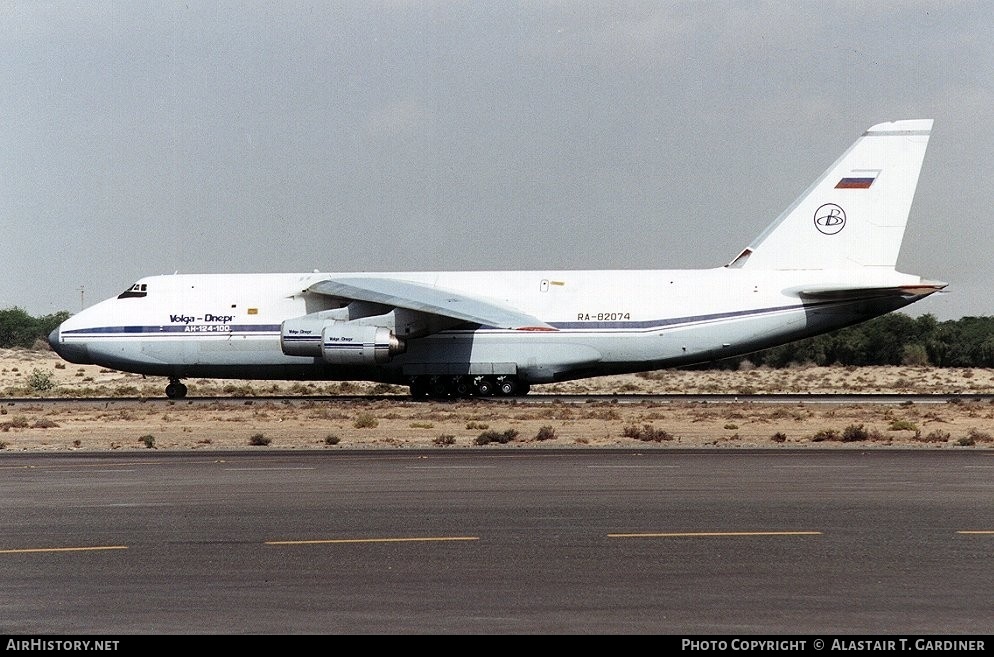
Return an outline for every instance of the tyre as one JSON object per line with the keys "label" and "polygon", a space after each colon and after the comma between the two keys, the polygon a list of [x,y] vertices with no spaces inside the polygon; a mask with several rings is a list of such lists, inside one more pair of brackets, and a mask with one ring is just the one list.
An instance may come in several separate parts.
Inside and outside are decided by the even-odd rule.
{"label": "tyre", "polygon": [[481,377],[476,383],[476,388],[478,396],[490,396],[494,394],[496,390],[496,385],[494,381],[487,377]]}
{"label": "tyre", "polygon": [[166,396],[170,399],[181,399],[185,397],[187,393],[187,388],[183,383],[175,382],[167,385],[165,390]]}

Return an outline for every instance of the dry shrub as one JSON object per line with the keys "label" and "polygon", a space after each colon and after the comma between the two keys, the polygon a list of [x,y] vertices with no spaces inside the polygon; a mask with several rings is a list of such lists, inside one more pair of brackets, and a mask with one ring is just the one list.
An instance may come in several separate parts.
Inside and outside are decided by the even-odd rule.
{"label": "dry shrub", "polygon": [[674,439],[673,435],[663,429],[659,429],[650,424],[643,424],[642,426],[634,425],[628,425],[624,427],[622,434],[624,437],[633,438],[645,442],[657,442],[670,441]]}
{"label": "dry shrub", "polygon": [[267,446],[271,443],[271,439],[265,436],[261,433],[253,434],[249,439],[249,445],[254,446]]}
{"label": "dry shrub", "polygon": [[812,435],[810,440],[813,442],[834,441],[840,441],[841,437],[838,431],[834,429],[823,429],[817,431]]}
{"label": "dry shrub", "polygon": [[556,431],[554,427],[546,425],[541,427],[536,435],[535,439],[539,441],[552,440],[558,437],[557,436]]}
{"label": "dry shrub", "polygon": [[20,429],[29,427],[28,419],[24,416],[19,415],[17,416],[13,416],[10,420],[0,423],[0,431],[8,432],[11,429]]}
{"label": "dry shrub", "polygon": [[842,434],[842,442],[858,442],[867,440],[870,436],[870,432],[868,432],[863,424],[851,424],[845,428]]}
{"label": "dry shrub", "polygon": [[982,431],[972,428],[968,431],[967,437],[974,442],[970,444],[979,443],[994,443],[994,436],[986,431]]}
{"label": "dry shrub", "polygon": [[916,441],[928,443],[944,443],[949,441],[952,435],[947,431],[940,430],[936,429],[926,435],[923,438],[920,433],[915,436]]}
{"label": "dry shrub", "polygon": [[353,425],[356,428],[376,428],[378,425],[378,419],[373,414],[364,412],[358,414],[355,419]]}
{"label": "dry shrub", "polygon": [[611,408],[611,409],[587,411],[582,415],[582,419],[605,420],[620,420],[622,417],[620,413],[615,409]]}

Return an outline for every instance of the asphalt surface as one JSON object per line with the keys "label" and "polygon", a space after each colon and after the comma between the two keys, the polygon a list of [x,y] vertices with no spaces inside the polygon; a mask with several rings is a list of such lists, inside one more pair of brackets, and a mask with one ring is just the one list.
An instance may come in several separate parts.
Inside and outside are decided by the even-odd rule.
{"label": "asphalt surface", "polygon": [[617,450],[430,450],[180,454],[2,454],[0,469],[0,633],[8,635],[574,634],[817,635],[829,637],[857,634],[984,635],[994,631],[991,597],[994,582],[994,450],[659,451]]}

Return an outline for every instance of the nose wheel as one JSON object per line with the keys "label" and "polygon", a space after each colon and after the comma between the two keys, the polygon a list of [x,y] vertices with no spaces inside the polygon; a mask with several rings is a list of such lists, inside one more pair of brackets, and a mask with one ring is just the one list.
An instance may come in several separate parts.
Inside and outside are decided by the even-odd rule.
{"label": "nose wheel", "polygon": [[185,397],[187,393],[187,387],[177,379],[171,379],[170,382],[165,389],[166,396],[170,399],[181,399]]}

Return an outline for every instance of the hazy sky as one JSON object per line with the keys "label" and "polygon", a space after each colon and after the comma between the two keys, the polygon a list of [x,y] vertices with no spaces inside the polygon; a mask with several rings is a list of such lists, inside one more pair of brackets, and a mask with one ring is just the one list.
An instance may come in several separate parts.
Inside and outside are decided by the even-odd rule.
{"label": "hazy sky", "polygon": [[994,4],[979,1],[605,2],[384,2],[0,1],[0,222],[5,253],[0,308],[18,306],[35,315],[78,309],[119,293],[141,276],[158,273],[474,269],[692,268],[726,265],[871,124],[905,118],[934,118],[935,122],[898,269],[949,283],[948,291],[908,307],[907,314],[932,313],[941,320],[994,313],[991,289],[994,220],[988,219],[994,170]]}

